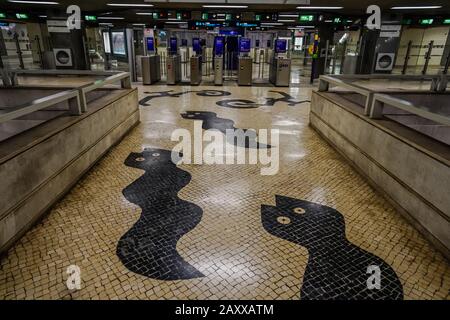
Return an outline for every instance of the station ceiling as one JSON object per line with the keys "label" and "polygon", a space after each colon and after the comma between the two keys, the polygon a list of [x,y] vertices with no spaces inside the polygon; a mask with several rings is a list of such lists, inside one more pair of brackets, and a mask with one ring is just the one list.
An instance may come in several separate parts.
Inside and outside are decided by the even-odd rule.
{"label": "station ceiling", "polygon": [[[25,4],[8,2],[7,0],[0,0],[0,8],[10,10],[19,10],[23,9],[46,10],[63,9],[72,4],[76,4],[80,6],[83,11],[90,11],[95,12],[108,11],[118,12],[126,10],[156,10],[161,9],[165,10],[170,9],[201,9],[209,11],[229,11],[234,9],[217,9],[203,8],[202,5],[248,5],[247,11],[261,10],[270,12],[293,11],[297,12],[302,11],[312,12],[313,10],[300,10],[296,9],[297,6],[314,6],[338,6],[344,8],[339,10],[326,10],[326,12],[334,11],[343,14],[363,14],[368,6],[372,4],[376,4],[380,6],[383,12],[397,12],[401,11],[410,13],[429,14],[439,13],[437,14],[450,13],[450,2],[447,0],[434,0],[430,1],[416,0],[309,0],[225,0],[206,0],[201,1],[197,0],[158,0],[154,1],[138,0],[47,0],[59,3],[55,5]],[[430,5],[443,6],[439,9],[423,10],[391,10],[390,8],[396,6],[425,6],[423,5],[432,6]],[[136,4],[153,4],[154,7],[141,8],[135,7],[113,7],[106,5],[109,3]],[[315,12],[324,12],[321,10],[314,10]],[[240,8],[235,10],[244,10]]]}

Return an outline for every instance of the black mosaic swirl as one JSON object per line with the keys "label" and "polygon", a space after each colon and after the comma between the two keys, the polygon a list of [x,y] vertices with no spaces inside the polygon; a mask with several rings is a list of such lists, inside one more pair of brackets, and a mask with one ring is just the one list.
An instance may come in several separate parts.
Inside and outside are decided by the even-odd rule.
{"label": "black mosaic swirl", "polygon": [[280,94],[282,97],[278,98],[266,97],[264,103],[260,104],[250,100],[240,99],[230,99],[217,101],[216,104],[221,107],[231,108],[238,109],[249,109],[262,107],[267,106],[273,106],[279,102],[285,102],[289,106],[295,106],[299,104],[305,103],[309,103],[311,100],[304,100],[300,101],[296,100],[290,95],[284,92],[280,91],[270,90],[269,92]]}
{"label": "black mosaic swirl", "polygon": [[[336,209],[310,202],[276,195],[276,206],[262,205],[261,210],[263,226],[267,232],[279,238],[293,242],[308,249],[309,257],[299,298],[306,300],[353,300],[394,300],[403,299],[403,287],[394,270],[382,259],[354,245],[346,238],[344,217]],[[379,266],[381,273],[381,289],[368,289],[367,281],[371,274],[367,272],[367,268],[372,265]]]}
{"label": "black mosaic swirl", "polygon": [[227,136],[227,142],[236,146],[253,149],[255,148],[260,149],[267,148],[271,148],[271,146],[257,142],[257,136],[256,131],[247,129],[241,129],[234,127],[234,120],[217,117],[217,114],[213,112],[199,111],[188,111],[181,114],[182,118],[193,120],[202,120],[202,128],[205,130],[214,129],[219,131],[224,134],[226,134],[226,130],[233,130],[237,136],[244,135],[241,139],[236,139],[233,137]]}
{"label": "black mosaic swirl", "polygon": [[150,101],[157,98],[162,98],[166,97],[173,98],[177,98],[183,95],[190,93],[195,93],[199,96],[206,97],[215,97],[228,96],[232,94],[228,91],[216,90],[209,90],[191,91],[173,92],[173,90],[167,90],[169,91],[151,92],[144,92],[148,96],[146,96],[138,102],[142,106],[150,106],[149,100]]}
{"label": "black mosaic swirl", "polygon": [[133,272],[155,279],[164,280],[176,280],[203,277],[203,274],[184,260],[177,251],[176,246],[179,239],[194,228],[200,222],[203,212],[201,208],[194,204],[179,198],[176,194],[190,182],[191,175],[187,172],[178,168],[171,160],[171,151],[159,149],[147,149],[140,153],[131,153],[125,161],[126,166],[141,169],[145,171],[143,175],[124,189],[123,194],[127,200],[141,207],[142,211],[140,218],[129,231],[122,236],[118,243],[116,253],[126,268]]}

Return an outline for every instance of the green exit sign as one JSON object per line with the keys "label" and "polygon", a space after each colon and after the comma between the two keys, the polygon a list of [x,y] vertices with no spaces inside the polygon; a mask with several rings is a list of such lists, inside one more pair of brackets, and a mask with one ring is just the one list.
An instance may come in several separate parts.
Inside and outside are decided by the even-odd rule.
{"label": "green exit sign", "polygon": [[450,24],[450,18],[446,19],[442,22],[445,24]]}
{"label": "green exit sign", "polygon": [[261,21],[261,17],[262,19],[261,14],[256,14],[255,17],[256,22],[257,21]]}
{"label": "green exit sign", "polygon": [[209,16],[208,13],[202,13],[202,17],[201,15],[202,19],[203,20],[208,20]]}
{"label": "green exit sign", "polygon": [[152,14],[153,19],[159,19],[159,13],[155,12]]}
{"label": "green exit sign", "polygon": [[333,23],[341,23],[342,22],[341,18],[337,17],[336,18],[335,17],[333,21],[335,22]]}
{"label": "green exit sign", "polygon": [[19,19],[27,19],[29,18],[28,14],[22,13],[16,13],[16,18]]}
{"label": "green exit sign", "polygon": [[176,13],[176,19],[178,20],[182,20],[182,13]]}
{"label": "green exit sign", "polygon": [[299,17],[299,21],[302,22],[312,22],[314,20],[314,16],[312,15],[300,15]]}
{"label": "green exit sign", "polygon": [[429,25],[433,24],[434,19],[420,19],[419,22],[422,25]]}
{"label": "green exit sign", "polygon": [[97,17],[92,15],[85,15],[85,20],[88,21],[97,21]]}
{"label": "green exit sign", "polygon": [[6,18],[6,14],[4,13],[0,13],[0,18]]}

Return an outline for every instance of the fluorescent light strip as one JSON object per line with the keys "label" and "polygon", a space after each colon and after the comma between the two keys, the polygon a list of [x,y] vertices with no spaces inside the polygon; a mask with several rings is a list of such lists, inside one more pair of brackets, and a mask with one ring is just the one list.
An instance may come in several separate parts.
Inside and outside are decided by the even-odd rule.
{"label": "fluorescent light strip", "polygon": [[296,28],[315,28],[315,26],[296,26]]}
{"label": "fluorescent light strip", "polygon": [[180,22],[170,21],[166,21],[165,24],[185,24],[188,22],[178,21]]}
{"label": "fluorescent light strip", "polygon": [[47,18],[47,15],[40,15],[37,17],[42,18]]}
{"label": "fluorescent light strip", "polygon": [[97,19],[108,20],[122,20],[125,18],[123,17],[97,17]]}
{"label": "fluorescent light strip", "polygon": [[37,1],[19,0],[8,0],[8,2],[16,3],[29,4],[33,4],[50,5],[55,5],[59,4],[59,2],[47,1]]}
{"label": "fluorescent light strip", "polygon": [[131,25],[138,26],[145,26],[145,24],[143,23],[134,23]]}
{"label": "fluorescent light strip", "polygon": [[202,7],[207,8],[217,8],[232,9],[237,8],[235,9],[244,8],[248,8],[248,6],[246,5],[202,5]]}
{"label": "fluorescent light strip", "polygon": [[107,3],[108,6],[112,6],[127,7],[152,7],[155,5],[151,4],[136,4],[118,3]]}
{"label": "fluorescent light strip", "polygon": [[153,15],[153,13],[149,12],[139,12],[135,14],[139,15]]}
{"label": "fluorescent light strip", "polygon": [[293,18],[298,18],[298,14],[279,14],[278,16],[280,17]]}
{"label": "fluorescent light strip", "polygon": [[438,9],[443,7],[438,5],[436,6],[395,6],[390,8],[393,10],[414,10],[431,9]]}
{"label": "fluorescent light strip", "polygon": [[335,10],[342,9],[345,7],[337,6],[300,6],[295,8],[299,9],[303,9],[320,10]]}
{"label": "fluorescent light strip", "polygon": [[293,20],[287,19],[279,19],[276,21],[281,22],[294,22],[297,20],[291,19]]}

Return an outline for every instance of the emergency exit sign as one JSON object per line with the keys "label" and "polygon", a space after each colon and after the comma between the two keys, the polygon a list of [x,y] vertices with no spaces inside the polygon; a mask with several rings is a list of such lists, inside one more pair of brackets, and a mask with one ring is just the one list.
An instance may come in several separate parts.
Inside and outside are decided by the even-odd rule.
{"label": "emergency exit sign", "polygon": [[450,24],[450,18],[446,19],[442,22],[445,24]]}
{"label": "emergency exit sign", "polygon": [[22,13],[16,13],[16,18],[19,19],[28,19],[28,14]]}
{"label": "emergency exit sign", "polygon": [[420,19],[419,23],[422,25],[429,25],[433,24],[434,19]]}
{"label": "emergency exit sign", "polygon": [[6,18],[6,14],[4,13],[0,13],[0,18]]}
{"label": "emergency exit sign", "polygon": [[89,15],[85,15],[85,20],[88,21],[97,21],[97,17],[95,16]]}
{"label": "emergency exit sign", "polygon": [[299,21],[302,22],[312,22],[314,19],[314,15],[300,15],[299,17]]}

